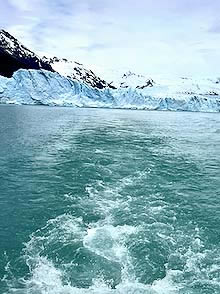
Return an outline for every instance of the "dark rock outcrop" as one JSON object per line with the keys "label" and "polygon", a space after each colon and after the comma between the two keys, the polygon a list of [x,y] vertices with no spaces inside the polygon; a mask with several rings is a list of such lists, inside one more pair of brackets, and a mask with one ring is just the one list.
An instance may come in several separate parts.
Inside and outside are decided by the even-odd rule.
{"label": "dark rock outcrop", "polygon": [[24,46],[15,38],[7,32],[1,29],[0,34],[0,75],[7,77],[11,77],[18,69],[44,69],[49,71],[54,72],[50,64],[44,61],[40,58],[33,52],[28,49]]}

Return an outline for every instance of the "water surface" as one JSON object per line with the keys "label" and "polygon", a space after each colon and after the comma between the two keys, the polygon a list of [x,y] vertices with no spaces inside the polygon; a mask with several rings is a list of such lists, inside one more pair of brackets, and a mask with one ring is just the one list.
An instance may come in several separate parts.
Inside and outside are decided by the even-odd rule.
{"label": "water surface", "polygon": [[173,112],[158,112],[94,109],[57,108],[22,106],[0,106],[0,293],[53,294],[158,294],[220,294],[220,114]]}

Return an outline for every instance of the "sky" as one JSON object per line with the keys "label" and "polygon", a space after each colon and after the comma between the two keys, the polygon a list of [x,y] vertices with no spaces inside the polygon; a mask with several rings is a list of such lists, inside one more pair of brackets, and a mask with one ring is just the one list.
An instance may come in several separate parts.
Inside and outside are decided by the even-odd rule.
{"label": "sky", "polygon": [[111,69],[121,71],[129,70],[139,73],[151,75],[156,74],[190,76],[194,75],[213,76],[220,75],[220,0],[76,0],[0,0],[0,26],[16,37],[26,46],[41,55],[64,57],[84,64],[90,67],[105,70]]}

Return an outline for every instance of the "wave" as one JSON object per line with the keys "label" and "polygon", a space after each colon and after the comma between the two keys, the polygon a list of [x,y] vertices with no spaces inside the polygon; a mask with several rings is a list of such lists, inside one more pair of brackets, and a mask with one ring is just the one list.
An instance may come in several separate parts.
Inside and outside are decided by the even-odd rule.
{"label": "wave", "polygon": [[[185,223],[178,219],[178,203],[174,204],[168,201],[165,196],[159,193],[144,195],[130,195],[133,185],[142,185],[149,180],[151,170],[143,170],[120,179],[115,183],[107,184],[98,180],[87,186],[88,197],[77,198],[70,194],[65,195],[68,206],[73,208],[72,213],[64,214],[48,221],[46,225],[32,234],[22,253],[22,257],[28,269],[28,273],[19,279],[13,276],[13,271],[8,263],[6,270],[9,276],[4,276],[8,286],[8,293],[23,294],[150,294],[179,294],[220,293],[220,281],[219,270],[220,266],[219,249],[212,246],[207,246],[205,236],[199,227],[190,222]],[[88,214],[98,215],[98,220],[90,221],[84,217],[76,217],[75,212],[82,206]]]}

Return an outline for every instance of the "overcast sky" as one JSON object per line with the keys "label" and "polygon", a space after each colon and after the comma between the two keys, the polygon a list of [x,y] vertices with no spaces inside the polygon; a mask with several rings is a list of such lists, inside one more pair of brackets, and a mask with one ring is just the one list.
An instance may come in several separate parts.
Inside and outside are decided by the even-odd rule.
{"label": "overcast sky", "polygon": [[77,0],[0,0],[0,26],[7,30],[27,46],[39,54],[45,54],[52,56],[65,57],[89,65],[105,68],[122,69],[131,69],[132,71],[149,74],[202,75],[220,75],[220,0]]}

